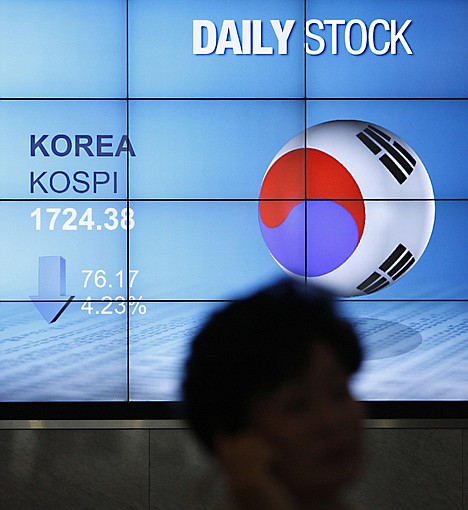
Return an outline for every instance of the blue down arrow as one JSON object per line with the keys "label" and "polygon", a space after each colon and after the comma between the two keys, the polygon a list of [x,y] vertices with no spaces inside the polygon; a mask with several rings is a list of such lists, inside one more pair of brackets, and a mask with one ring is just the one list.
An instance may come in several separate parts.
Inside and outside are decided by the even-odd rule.
{"label": "blue down arrow", "polygon": [[55,322],[65,310],[74,298],[74,296],[66,296],[66,260],[60,256],[45,256],[39,258],[38,285],[38,296],[29,296],[45,320],[49,323]]}

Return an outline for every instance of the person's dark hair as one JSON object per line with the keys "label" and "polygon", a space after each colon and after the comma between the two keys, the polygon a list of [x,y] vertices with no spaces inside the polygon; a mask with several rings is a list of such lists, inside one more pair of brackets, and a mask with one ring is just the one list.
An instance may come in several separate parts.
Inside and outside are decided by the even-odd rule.
{"label": "person's dark hair", "polygon": [[352,327],[336,313],[333,301],[320,291],[285,281],[260,291],[249,297],[232,303],[212,316],[194,339],[186,366],[183,393],[187,420],[202,443],[211,451],[215,433],[236,433],[248,424],[251,402],[256,396],[273,392],[283,384],[299,376],[306,366],[312,346],[323,343],[331,348],[339,362],[348,374],[354,373],[360,365],[362,357],[360,346]]}

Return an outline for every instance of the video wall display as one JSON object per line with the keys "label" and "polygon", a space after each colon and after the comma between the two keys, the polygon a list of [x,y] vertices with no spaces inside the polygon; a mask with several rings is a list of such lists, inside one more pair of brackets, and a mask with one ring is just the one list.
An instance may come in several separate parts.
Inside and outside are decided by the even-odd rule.
{"label": "video wall display", "polygon": [[367,401],[468,401],[468,182],[466,124],[468,117],[468,52],[466,42],[468,3],[461,1],[271,0],[267,1],[165,0],[0,0],[0,267],[0,402],[178,401],[183,367],[193,335],[213,310],[283,276],[328,289],[336,295],[342,312],[358,328],[367,358],[353,385],[357,397]]}

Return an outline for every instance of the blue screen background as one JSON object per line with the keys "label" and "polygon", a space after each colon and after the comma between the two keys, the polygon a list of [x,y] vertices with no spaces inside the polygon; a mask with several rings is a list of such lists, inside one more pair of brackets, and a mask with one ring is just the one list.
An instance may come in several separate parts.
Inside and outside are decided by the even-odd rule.
{"label": "blue screen background", "polygon": [[[423,161],[434,187],[436,216],[433,233],[423,256],[405,277],[375,295],[340,300],[343,311],[361,333],[368,357],[353,387],[363,400],[468,400],[464,376],[468,369],[468,236],[468,188],[465,125],[467,119],[468,61],[465,32],[468,16],[468,4],[460,0],[393,1],[295,0],[246,1],[184,0],[67,0],[0,0],[0,231],[2,276],[0,280],[0,401],[179,400],[179,384],[191,337],[210,313],[218,307],[284,275],[263,241],[258,220],[259,192],[265,172],[278,151],[293,137],[317,123],[340,119],[364,120],[387,128],[407,142]],[[375,19],[413,20],[404,34],[414,53],[409,56],[399,44],[397,55],[348,54],[343,44],[344,26],[338,29],[338,55],[330,54],[330,26],[320,34],[328,41],[323,55],[306,55],[304,26],[307,19],[362,19],[367,25]],[[277,47],[270,20],[295,20],[286,55],[216,55],[192,54],[192,20],[209,19],[220,29],[223,20],[263,20],[263,45]],[[38,293],[40,256],[62,256],[66,261],[66,294],[75,298],[56,322],[48,325],[30,299]],[[79,172],[87,174],[90,188],[80,194],[63,180]],[[73,143],[69,154],[56,156],[49,145],[54,136],[62,137],[58,150],[64,152],[64,136]],[[89,137],[92,156],[82,150],[75,156],[75,137]],[[46,135],[45,154],[38,148],[31,155],[31,138]],[[117,151],[122,136],[129,137],[134,151]],[[70,231],[63,228],[70,208],[78,214]],[[108,155],[98,157],[98,136],[104,138]],[[378,30],[376,44],[381,48],[389,35]],[[359,33],[353,28],[351,45],[359,46]],[[45,189],[31,182],[41,174]],[[93,189],[93,179],[110,178]],[[91,209],[93,225],[83,215]],[[52,210],[60,210],[52,227]],[[132,213],[133,229],[126,221]]]}

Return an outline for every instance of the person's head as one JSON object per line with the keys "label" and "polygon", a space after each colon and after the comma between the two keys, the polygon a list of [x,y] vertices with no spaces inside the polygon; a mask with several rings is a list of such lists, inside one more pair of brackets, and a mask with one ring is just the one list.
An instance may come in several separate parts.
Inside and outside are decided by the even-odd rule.
{"label": "person's head", "polygon": [[187,418],[196,435],[209,450],[213,451],[219,438],[252,431],[270,442],[278,452],[278,472],[288,485],[301,484],[302,477],[323,476],[323,484],[343,483],[355,471],[356,451],[360,436],[360,409],[348,390],[348,379],[361,364],[361,351],[358,340],[351,326],[337,315],[333,302],[321,292],[288,282],[282,282],[242,300],[232,303],[212,316],[195,338],[187,364],[183,389]]}

